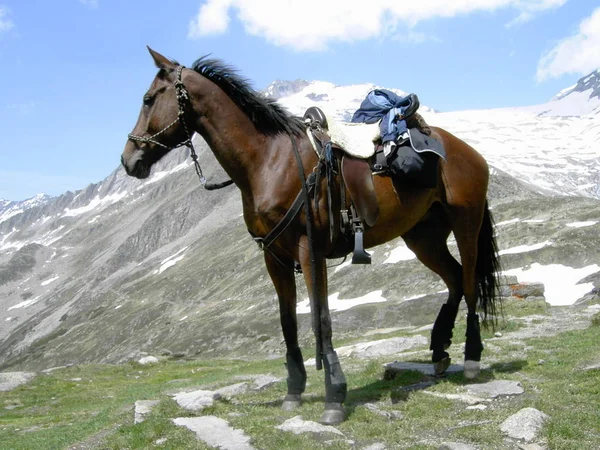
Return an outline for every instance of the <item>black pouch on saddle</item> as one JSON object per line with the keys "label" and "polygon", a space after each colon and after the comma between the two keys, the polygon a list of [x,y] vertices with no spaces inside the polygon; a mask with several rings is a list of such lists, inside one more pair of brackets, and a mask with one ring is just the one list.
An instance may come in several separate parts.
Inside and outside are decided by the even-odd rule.
{"label": "black pouch on saddle", "polygon": [[439,159],[439,155],[433,152],[428,151],[418,152],[413,149],[408,141],[396,147],[392,153],[387,157],[387,164],[396,182],[400,184],[423,188],[434,188],[437,184],[437,174]]}

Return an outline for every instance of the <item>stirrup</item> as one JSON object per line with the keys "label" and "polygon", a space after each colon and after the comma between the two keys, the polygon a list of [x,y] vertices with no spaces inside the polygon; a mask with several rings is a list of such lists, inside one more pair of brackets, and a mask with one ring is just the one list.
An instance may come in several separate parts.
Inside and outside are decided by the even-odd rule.
{"label": "stirrup", "polygon": [[362,221],[358,218],[354,219],[352,224],[354,229],[355,244],[352,259],[352,264],[371,264],[371,255],[364,250],[363,239],[363,230]]}

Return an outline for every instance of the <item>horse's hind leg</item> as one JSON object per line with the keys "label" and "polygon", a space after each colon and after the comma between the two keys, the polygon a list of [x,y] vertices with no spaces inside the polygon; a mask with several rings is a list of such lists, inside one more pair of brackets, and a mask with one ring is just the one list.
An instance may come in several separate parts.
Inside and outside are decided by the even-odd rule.
{"label": "horse's hind leg", "polygon": [[301,395],[305,389],[307,378],[302,355],[298,342],[296,307],[296,291],[295,276],[291,267],[285,267],[272,256],[269,252],[265,252],[265,263],[277,293],[279,303],[281,324],[286,346],[286,365],[288,372],[287,384],[288,391],[282,406],[286,410],[291,410],[301,405]]}
{"label": "horse's hind leg", "polygon": [[482,223],[484,210],[479,208],[472,207],[468,208],[454,208],[453,215],[454,233],[459,251],[463,270],[463,288],[468,311],[467,316],[467,323],[465,349],[464,376],[468,378],[474,378],[480,373],[480,363],[483,346],[480,333],[479,317],[476,311],[478,298],[477,260],[478,256],[478,239]]}
{"label": "horse's hind leg", "polygon": [[451,231],[449,223],[445,214],[438,210],[441,214],[436,215],[418,224],[406,234],[402,236],[408,246],[425,266],[440,276],[447,286],[449,292],[447,302],[442,306],[433,326],[431,338],[432,361],[434,365],[435,375],[441,375],[449,366],[451,361],[449,355],[446,351],[451,344],[452,334],[460,302],[463,295],[462,282],[462,267],[450,253],[447,246],[447,239]]}
{"label": "horse's hind leg", "polygon": [[320,335],[315,338],[320,339],[322,355],[316,355],[323,361],[326,394],[325,399],[325,409],[320,419],[321,424],[333,425],[343,422],[346,417],[343,405],[347,391],[347,383],[332,342],[332,327],[330,313],[328,305],[327,270],[324,256],[317,251],[312,265],[311,263],[308,248],[308,239],[303,235],[299,247],[299,259],[311,301],[316,294],[316,300],[310,304],[316,304],[319,311],[319,321]]}

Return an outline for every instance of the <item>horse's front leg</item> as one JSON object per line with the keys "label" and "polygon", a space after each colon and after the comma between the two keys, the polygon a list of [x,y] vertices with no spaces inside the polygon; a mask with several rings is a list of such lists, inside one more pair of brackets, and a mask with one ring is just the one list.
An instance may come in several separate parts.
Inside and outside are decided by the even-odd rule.
{"label": "horse's front leg", "polygon": [[[299,258],[312,306],[316,305],[318,312],[318,321],[320,332],[316,339],[320,339],[321,356],[316,354],[316,358],[321,358],[325,371],[326,405],[320,420],[321,423],[331,425],[338,424],[344,421],[346,417],[343,405],[347,391],[347,383],[332,342],[332,326],[328,303],[328,295],[326,261],[323,255],[317,251],[312,262],[308,250],[308,239],[304,235],[300,241],[299,252]],[[311,311],[314,317],[315,311]]]}
{"label": "horse's front leg", "polygon": [[296,308],[296,290],[295,277],[292,266],[285,267],[268,252],[265,252],[265,263],[277,293],[279,303],[281,324],[286,346],[286,365],[288,373],[287,383],[288,391],[282,406],[283,410],[293,410],[301,404],[301,395],[305,389],[307,379],[302,354],[298,342]]}

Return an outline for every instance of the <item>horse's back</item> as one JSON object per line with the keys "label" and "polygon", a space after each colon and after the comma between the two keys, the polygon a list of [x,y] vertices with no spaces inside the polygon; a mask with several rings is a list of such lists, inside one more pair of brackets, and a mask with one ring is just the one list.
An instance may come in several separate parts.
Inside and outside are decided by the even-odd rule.
{"label": "horse's back", "polygon": [[444,129],[437,127],[432,127],[432,136],[442,142],[446,151],[446,160],[441,162],[440,174],[445,190],[446,202],[452,206],[466,206],[470,205],[477,206],[485,202],[489,178],[489,167],[483,156],[468,144]]}

